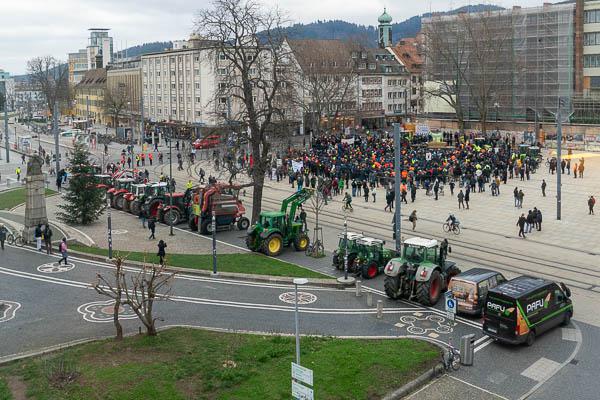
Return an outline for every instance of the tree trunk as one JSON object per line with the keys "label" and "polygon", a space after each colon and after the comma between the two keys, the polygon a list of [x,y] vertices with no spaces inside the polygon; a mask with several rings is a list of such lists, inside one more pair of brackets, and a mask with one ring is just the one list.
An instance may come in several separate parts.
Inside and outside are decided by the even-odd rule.
{"label": "tree trunk", "polygon": [[253,205],[252,214],[252,224],[256,223],[259,219],[260,214],[262,205],[262,200],[264,179],[264,175],[256,165],[252,172],[254,183],[252,205]]}
{"label": "tree trunk", "polygon": [[116,330],[116,340],[120,340],[119,341],[123,339],[123,330],[122,326],[119,321],[119,312],[121,304],[121,300],[116,300],[115,302],[113,314],[113,319]]}

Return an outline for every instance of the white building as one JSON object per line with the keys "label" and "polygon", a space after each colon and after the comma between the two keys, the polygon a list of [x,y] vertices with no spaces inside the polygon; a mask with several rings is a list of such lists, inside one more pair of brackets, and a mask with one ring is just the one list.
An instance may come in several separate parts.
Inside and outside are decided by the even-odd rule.
{"label": "white building", "polygon": [[142,79],[142,87],[144,102],[144,114],[152,121],[175,121],[214,126],[218,124],[217,106],[214,101],[215,93],[217,87],[217,77],[219,70],[215,68],[214,51],[210,44],[197,38],[192,38],[187,45],[181,44],[180,49],[156,53],[145,54],[141,57]]}
{"label": "white building", "polygon": [[0,81],[3,88],[6,92],[6,97],[7,101],[8,111],[11,111],[15,109],[15,101],[14,97],[15,83],[14,78],[11,77],[9,72],[4,70],[0,69]]}
{"label": "white building", "polygon": [[24,115],[31,115],[46,108],[45,101],[45,96],[41,90],[33,84],[24,82],[15,83],[14,92],[14,109]]}
{"label": "white building", "polygon": [[600,0],[587,0],[584,2],[583,47],[583,86],[584,94],[597,96],[600,95]]}
{"label": "white building", "polygon": [[68,54],[69,76],[69,83],[73,85],[78,83],[88,70],[105,67],[113,61],[113,38],[108,36],[109,29],[105,28],[89,28],[90,34],[88,39],[88,43],[85,49],[81,49],[76,52]]}

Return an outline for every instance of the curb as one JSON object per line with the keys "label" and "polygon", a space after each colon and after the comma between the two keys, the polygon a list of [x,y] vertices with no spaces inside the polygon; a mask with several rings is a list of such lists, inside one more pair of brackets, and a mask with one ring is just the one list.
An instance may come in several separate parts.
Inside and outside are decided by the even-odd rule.
{"label": "curb", "polygon": [[[228,272],[220,272],[215,276],[212,271],[177,267],[167,265],[166,270],[180,274],[194,275],[217,278],[226,278],[244,281],[278,284],[293,285],[294,278],[290,277],[263,275],[258,275]],[[345,286],[340,284],[334,279],[308,278],[308,284],[317,287],[330,287],[344,290]],[[107,258],[108,257],[71,250],[68,250],[70,255],[74,255],[81,258],[88,259],[93,261],[110,262]],[[137,261],[128,261],[123,264],[129,267],[142,267],[144,263]]]}
{"label": "curb", "polygon": [[398,400],[403,398],[417,389],[432,381],[436,378],[435,367],[433,367],[425,372],[415,379],[409,382],[400,388],[392,392],[387,394],[382,400]]}

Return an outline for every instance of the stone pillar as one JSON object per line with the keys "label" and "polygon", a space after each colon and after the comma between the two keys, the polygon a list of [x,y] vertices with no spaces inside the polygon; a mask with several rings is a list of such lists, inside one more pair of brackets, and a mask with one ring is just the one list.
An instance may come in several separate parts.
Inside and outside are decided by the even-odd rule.
{"label": "stone pillar", "polygon": [[34,241],[34,231],[38,224],[46,224],[48,223],[45,199],[45,179],[41,168],[43,161],[39,155],[33,155],[30,159],[27,165],[27,175],[25,179],[26,193],[26,204],[23,237],[27,243]]}

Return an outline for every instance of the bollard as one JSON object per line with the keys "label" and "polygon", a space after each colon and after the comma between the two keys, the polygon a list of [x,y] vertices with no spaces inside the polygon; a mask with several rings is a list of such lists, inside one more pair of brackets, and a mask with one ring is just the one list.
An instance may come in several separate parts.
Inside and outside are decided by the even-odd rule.
{"label": "bollard", "polygon": [[360,297],[362,295],[361,282],[362,281],[358,280],[355,282],[356,286],[356,297]]}
{"label": "bollard", "polygon": [[367,305],[368,307],[372,307],[373,305],[373,299],[372,294],[371,292],[367,292]]}
{"label": "bollard", "polygon": [[378,300],[377,303],[377,318],[380,319],[382,318],[383,314],[383,304],[382,300]]}

